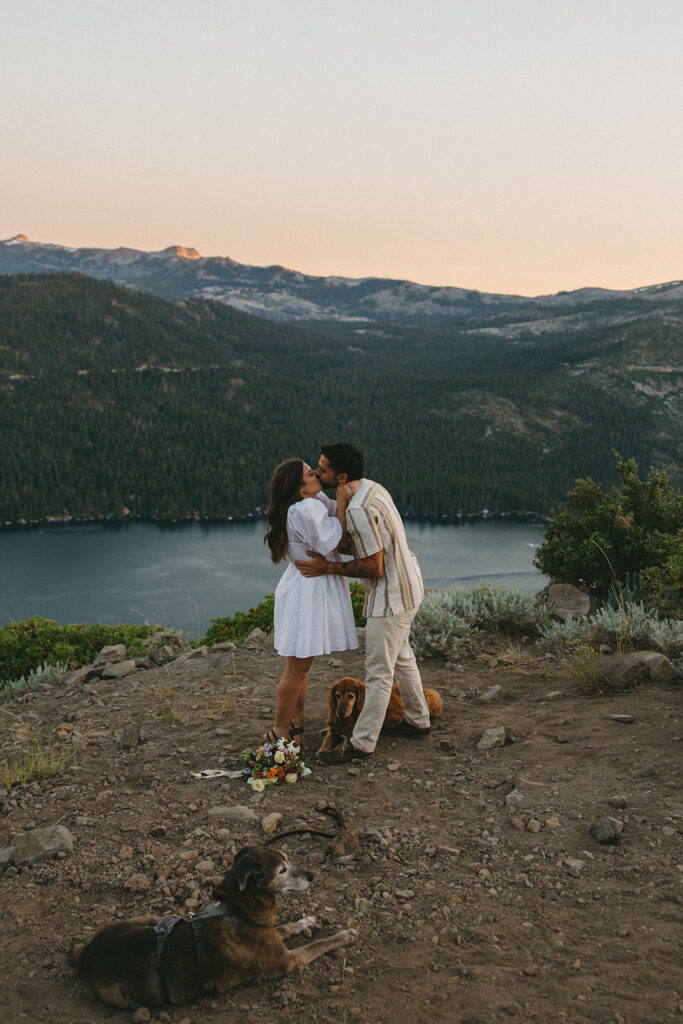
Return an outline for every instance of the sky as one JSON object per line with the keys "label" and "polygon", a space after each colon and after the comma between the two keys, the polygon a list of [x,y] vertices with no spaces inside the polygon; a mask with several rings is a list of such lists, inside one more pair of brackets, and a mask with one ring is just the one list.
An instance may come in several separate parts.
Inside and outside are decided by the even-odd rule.
{"label": "sky", "polygon": [[683,2],[670,0],[296,0],[23,0],[3,4],[0,71],[0,239],[23,233],[33,240],[67,245],[156,250],[177,244],[255,265],[279,264],[314,275],[377,276],[531,296],[586,286],[630,288],[683,278]]}

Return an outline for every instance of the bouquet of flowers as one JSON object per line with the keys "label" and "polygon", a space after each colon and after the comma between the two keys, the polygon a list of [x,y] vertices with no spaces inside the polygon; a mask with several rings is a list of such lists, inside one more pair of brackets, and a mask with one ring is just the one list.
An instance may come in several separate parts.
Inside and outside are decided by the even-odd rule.
{"label": "bouquet of flowers", "polygon": [[300,748],[292,741],[287,741],[282,737],[274,744],[266,742],[256,750],[242,751],[241,758],[245,764],[243,774],[254,792],[261,792],[268,786],[284,782],[291,784],[296,782],[299,775],[303,777],[311,774],[311,769],[307,768],[299,756]]}

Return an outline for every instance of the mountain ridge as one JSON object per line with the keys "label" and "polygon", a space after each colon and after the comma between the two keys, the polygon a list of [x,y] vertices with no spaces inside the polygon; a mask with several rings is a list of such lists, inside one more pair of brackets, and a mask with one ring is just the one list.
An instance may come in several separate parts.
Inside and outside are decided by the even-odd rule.
{"label": "mountain ridge", "polygon": [[216,300],[241,311],[278,321],[316,320],[372,322],[394,320],[464,320],[480,311],[551,311],[574,310],[609,301],[643,307],[651,303],[683,299],[683,281],[673,281],[626,290],[590,286],[551,295],[527,296],[485,292],[452,286],[425,285],[401,279],[371,277],[315,276],[278,265],[256,266],[240,263],[227,256],[203,256],[194,248],[176,244],[154,252],[127,248],[76,248],[33,241],[21,233],[0,242],[0,274],[75,272],[174,300],[193,298]]}

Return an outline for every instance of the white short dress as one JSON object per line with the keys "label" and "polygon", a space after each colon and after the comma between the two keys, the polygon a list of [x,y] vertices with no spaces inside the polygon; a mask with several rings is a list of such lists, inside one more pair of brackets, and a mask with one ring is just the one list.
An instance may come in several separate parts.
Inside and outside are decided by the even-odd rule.
{"label": "white short dress", "polygon": [[280,655],[304,658],[358,647],[348,581],[345,577],[327,575],[313,578],[305,578],[294,565],[295,560],[307,560],[306,550],[315,550],[330,560],[341,561],[335,549],[341,538],[341,525],[336,517],[336,502],[322,494],[304,499],[289,508],[287,520],[288,547],[287,552],[289,563],[276,588],[274,607],[274,646]]}

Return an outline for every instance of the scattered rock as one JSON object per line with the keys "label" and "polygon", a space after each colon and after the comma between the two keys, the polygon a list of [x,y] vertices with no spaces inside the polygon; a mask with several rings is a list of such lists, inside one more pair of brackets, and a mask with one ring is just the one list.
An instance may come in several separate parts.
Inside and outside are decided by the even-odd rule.
{"label": "scattered rock", "polygon": [[224,653],[233,652],[237,649],[235,644],[231,642],[222,642],[217,644],[212,645],[209,649],[209,653]]}
{"label": "scattered rock", "polygon": [[81,686],[95,679],[99,679],[102,673],[103,666],[97,667],[90,665],[85,665],[70,673],[67,677],[64,683],[65,687],[73,685]]}
{"label": "scattered rock", "polygon": [[14,860],[15,850],[15,846],[10,846],[0,850],[0,867],[3,867]]}
{"label": "scattered rock", "polygon": [[556,829],[561,827],[561,823],[556,816],[552,816],[547,818],[545,822],[546,826],[552,829]]}
{"label": "scattered rock", "polygon": [[593,821],[590,827],[591,834],[596,841],[601,844],[615,844],[619,842],[624,828],[623,822],[608,816],[602,816]]}
{"label": "scattered rock", "polygon": [[148,876],[141,873],[136,873],[129,877],[124,883],[124,888],[136,892],[145,892],[151,887],[151,881]]}
{"label": "scattered rock", "polygon": [[141,735],[140,726],[138,723],[129,723],[122,731],[119,741],[119,745],[125,749],[130,749],[134,748],[139,744]]}
{"label": "scattered rock", "polygon": [[73,838],[69,830],[61,825],[54,825],[37,828],[19,835],[15,839],[15,850],[14,861],[17,866],[27,865],[29,866],[40,861],[60,854],[69,855],[73,852]]}
{"label": "scattered rock", "polygon": [[607,803],[611,806],[615,808],[620,809],[624,808],[628,805],[628,801],[626,797],[620,795],[616,795],[608,798]]}
{"label": "scattered rock", "polygon": [[257,816],[253,810],[243,805],[233,805],[231,806],[218,806],[210,808],[208,812],[208,817],[212,819],[226,819],[234,822],[249,823],[257,822]]}
{"label": "scattered rock", "polygon": [[477,698],[479,700],[485,702],[490,702],[501,698],[503,693],[502,686],[497,684],[491,687]]}
{"label": "scattered rock", "polygon": [[526,825],[526,830],[533,833],[539,833],[542,829],[542,825],[536,818],[531,818]]}
{"label": "scattered rock", "polygon": [[387,771],[394,772],[400,770],[400,762],[396,761],[392,761],[387,764]]}
{"label": "scattered rock", "polygon": [[112,679],[121,678],[135,673],[136,669],[135,661],[131,660],[124,660],[105,664],[102,674],[102,679]]}
{"label": "scattered rock", "polygon": [[585,866],[585,862],[579,859],[573,858],[565,858],[563,862],[568,872],[571,876],[579,878]]}
{"label": "scattered rock", "polygon": [[94,663],[95,667],[114,663],[123,662],[126,658],[126,649],[124,644],[117,644],[103,647],[99,653]]}
{"label": "scattered rock", "polygon": [[271,643],[271,641],[267,635],[258,627],[250,632],[244,641],[244,646],[248,648],[257,648],[262,647]]}
{"label": "scattered rock", "polygon": [[147,1024],[151,1019],[151,1015],[150,1010],[146,1007],[143,1006],[136,1009],[131,1018],[132,1024]]}
{"label": "scattered rock", "polygon": [[448,751],[453,749],[453,744],[452,740],[448,739],[439,739],[439,749],[444,751]]}
{"label": "scattered rock", "polygon": [[505,727],[500,726],[485,730],[477,745],[477,749],[482,750],[489,750],[495,748],[504,746],[510,740],[506,734]]}
{"label": "scattered rock", "polygon": [[193,649],[182,654],[178,660],[186,661],[202,659],[208,655],[209,649],[207,645],[203,645],[194,649]]}
{"label": "scattered rock", "polygon": [[516,787],[505,796],[503,802],[507,810],[511,813],[519,809],[525,799],[523,795]]}
{"label": "scattered rock", "polygon": [[547,693],[544,698],[545,700],[550,701],[562,699],[564,695],[563,691],[555,690]]}
{"label": "scattered rock", "polygon": [[545,604],[551,617],[564,621],[575,619],[585,618],[591,611],[591,598],[573,585],[560,583],[551,583],[536,595],[541,602]]}
{"label": "scattered rock", "polygon": [[610,717],[613,721],[625,724],[633,723],[634,719],[633,716],[626,714],[612,714]]}
{"label": "scattered rock", "polygon": [[265,816],[261,821],[261,826],[265,834],[269,834],[275,832],[282,822],[283,820],[283,815],[278,812],[274,812]]}

